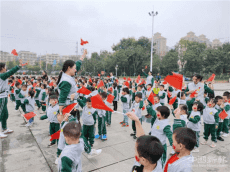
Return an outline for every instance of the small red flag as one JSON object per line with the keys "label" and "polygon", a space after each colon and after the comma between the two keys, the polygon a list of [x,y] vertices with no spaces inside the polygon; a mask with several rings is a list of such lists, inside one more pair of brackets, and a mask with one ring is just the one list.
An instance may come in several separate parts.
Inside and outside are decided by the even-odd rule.
{"label": "small red flag", "polygon": [[15,49],[13,49],[11,53],[12,54],[16,56],[18,56],[18,55]]}
{"label": "small red flag", "polygon": [[128,87],[129,87],[129,82],[127,80],[124,84]]}
{"label": "small red flag", "polygon": [[110,78],[110,76],[106,76],[109,78]]}
{"label": "small red flag", "polygon": [[15,84],[15,83],[14,81],[11,85],[12,88]]}
{"label": "small red flag", "polygon": [[164,85],[168,83],[166,82],[165,80],[162,84]]}
{"label": "small red flag", "polygon": [[91,98],[92,107],[96,109],[99,109],[113,112],[113,110],[106,105],[105,104],[99,94],[96,95],[92,97]]}
{"label": "small red flag", "polygon": [[176,96],[174,97],[171,99],[170,98],[169,105],[170,105],[174,104],[175,100],[176,102],[177,96]]}
{"label": "small red flag", "polygon": [[180,90],[182,90],[183,80],[183,75],[179,74],[173,72],[173,75],[170,75],[166,76],[164,80],[172,86]]}
{"label": "small red flag", "polygon": [[50,87],[55,85],[54,84],[52,81],[49,85]]}
{"label": "small red flag", "polygon": [[104,82],[101,80],[97,87],[99,88],[100,87],[104,86]]}
{"label": "small red flag", "polygon": [[21,65],[22,67],[28,65],[28,63],[23,64]]}
{"label": "small red flag", "polygon": [[84,95],[88,95],[92,92],[83,86],[82,88],[77,91],[77,93],[84,94]]}
{"label": "small red flag", "polygon": [[142,110],[144,111],[145,110],[145,106],[143,106]]}
{"label": "small red flag", "polygon": [[141,78],[139,74],[137,78],[139,81]]}
{"label": "small red flag", "polygon": [[60,138],[60,134],[61,130],[58,130],[57,132],[51,135],[50,141],[55,140]]}
{"label": "small red flag", "polygon": [[154,104],[154,99],[155,93],[151,92],[148,98],[148,99],[154,106],[155,102]]}
{"label": "small red flag", "polygon": [[107,102],[112,103],[114,99],[115,96],[111,95],[113,94],[109,94],[107,97]]}
{"label": "small red flag", "polygon": [[37,85],[37,83],[33,83],[33,87],[36,87]]}
{"label": "small red flag", "polygon": [[221,119],[225,119],[228,115],[224,109],[219,115],[219,116]]}
{"label": "small red flag", "polygon": [[33,117],[37,115],[33,112],[29,112],[31,113],[24,114],[24,117],[28,120],[29,120]]}
{"label": "small red flag", "polygon": [[23,72],[23,75],[27,74],[25,73],[27,72]]}
{"label": "small red flag", "polygon": [[189,95],[191,96],[189,97],[194,98],[197,93],[196,90],[194,92]]}
{"label": "small red flag", "polygon": [[128,77],[127,81],[131,81],[131,79],[132,78]]}
{"label": "small red flag", "polygon": [[169,90],[167,90],[168,97],[171,98],[171,92],[170,94]]}
{"label": "small red flag", "polygon": [[83,46],[85,44],[90,43],[87,41],[83,41],[81,38],[81,43],[79,43]]}
{"label": "small red flag", "polygon": [[113,92],[113,88],[111,87],[107,89],[109,90],[107,91],[110,91],[112,93]]}
{"label": "small red flag", "polygon": [[89,82],[93,83],[92,82],[92,79],[90,78],[89,77]]}
{"label": "small red flag", "polygon": [[19,78],[18,81],[21,85],[22,83],[22,82]]}
{"label": "small red flag", "polygon": [[99,77],[102,75],[98,74]]}
{"label": "small red flag", "polygon": [[145,66],[145,69],[147,69],[147,66]]}
{"label": "small red flag", "polygon": [[70,113],[74,108],[77,104],[78,103],[74,103],[69,105],[63,109],[62,114],[65,115],[66,113]]}
{"label": "small red flag", "polygon": [[123,80],[126,80],[126,77],[124,77]]}
{"label": "small red flag", "polygon": [[120,82],[118,81],[120,80],[116,79],[117,84]]}
{"label": "small red flag", "polygon": [[209,79],[206,81],[213,81],[215,77],[215,76],[214,72]]}
{"label": "small red flag", "polygon": [[14,89],[12,89],[11,92],[14,93]]}

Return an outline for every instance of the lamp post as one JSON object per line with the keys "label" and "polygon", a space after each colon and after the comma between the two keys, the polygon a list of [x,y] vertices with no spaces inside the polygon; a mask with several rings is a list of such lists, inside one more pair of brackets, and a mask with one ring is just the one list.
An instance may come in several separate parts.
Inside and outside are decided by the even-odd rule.
{"label": "lamp post", "polygon": [[155,16],[159,13],[157,12],[153,13],[155,12],[153,11],[148,13],[150,14],[148,15],[152,16],[152,36],[151,49],[151,53],[150,66],[150,70],[152,73],[152,65],[153,51],[153,34],[154,20],[154,16]]}
{"label": "lamp post", "polygon": [[117,64],[115,68],[116,70],[116,78],[117,76],[117,72],[118,66]]}

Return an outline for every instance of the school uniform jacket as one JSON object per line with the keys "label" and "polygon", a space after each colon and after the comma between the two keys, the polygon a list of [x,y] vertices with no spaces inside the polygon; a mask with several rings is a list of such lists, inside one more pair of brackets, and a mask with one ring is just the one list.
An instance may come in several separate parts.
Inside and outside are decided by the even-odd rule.
{"label": "school uniform jacket", "polygon": [[194,131],[200,131],[201,122],[200,121],[200,113],[199,111],[193,112],[195,111],[192,111],[189,117],[189,121],[188,122],[187,127],[193,130]]}
{"label": "school uniform jacket", "polygon": [[212,108],[206,107],[203,111],[203,120],[205,124],[214,124],[218,125],[219,121],[219,113],[221,112],[219,109],[219,111],[214,108]]}
{"label": "school uniform jacket", "polygon": [[[216,104],[215,107],[216,110],[221,111],[223,110],[220,106]],[[222,120],[219,116],[219,123],[224,121],[223,120],[223,118]]]}
{"label": "school uniform jacket", "polygon": [[41,120],[46,119],[47,119],[47,117],[51,124],[52,123],[59,123],[58,119],[57,121],[57,116],[59,113],[59,105],[57,104],[54,106],[52,106],[52,105],[48,107],[47,112],[46,110],[46,115],[44,115],[40,118]]}
{"label": "school uniform jacket", "polygon": [[19,98],[22,104],[24,104],[24,99],[25,101],[26,96],[28,96],[28,91],[27,90],[25,91],[21,90],[19,94]]}
{"label": "school uniform jacket", "polygon": [[35,106],[35,102],[34,98],[29,97],[25,99],[23,103],[25,104],[26,111],[27,113],[32,112],[34,112]]}
{"label": "school uniform jacket", "polygon": [[129,110],[129,105],[130,99],[129,98],[129,94],[125,94],[127,95],[123,95],[122,94],[121,99],[123,106],[123,110]]}
{"label": "school uniform jacket", "polygon": [[226,112],[228,115],[225,119],[230,119],[230,105],[227,101],[227,103],[224,103],[224,108]]}
{"label": "school uniform jacket", "polygon": [[130,111],[129,109],[130,112],[134,111],[138,118],[141,119],[142,117],[141,110],[142,112],[143,104],[144,104],[143,101],[141,101],[138,103],[135,101],[134,101],[131,106]]}
{"label": "school uniform jacket", "polygon": [[158,94],[160,98],[160,103],[165,103],[166,93],[165,91],[159,91]]}
{"label": "school uniform jacket", "polygon": [[174,119],[173,128],[173,132],[176,128],[185,127],[187,126],[188,119],[187,121],[187,116],[185,113],[184,115],[180,115],[180,119]]}

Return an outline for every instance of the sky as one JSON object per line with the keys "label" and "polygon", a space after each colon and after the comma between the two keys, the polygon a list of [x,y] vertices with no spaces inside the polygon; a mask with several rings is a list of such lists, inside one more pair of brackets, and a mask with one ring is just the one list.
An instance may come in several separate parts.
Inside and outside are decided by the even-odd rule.
{"label": "sky", "polygon": [[[6,1],[0,0],[0,36],[0,51],[11,52],[13,48],[20,52],[22,50],[34,52],[38,54],[55,53],[62,55],[72,55],[76,54],[76,47],[78,41],[78,54],[82,54],[81,49],[86,48],[89,53],[98,52],[102,50],[112,51],[111,45],[118,44],[122,38],[134,37],[137,39],[142,36],[151,38],[152,32],[152,19],[148,13],[154,10],[158,12],[158,15],[154,17],[154,33],[158,32],[167,39],[167,46],[172,47],[183,37],[192,30],[197,36],[204,34],[210,40],[221,38],[220,42],[229,41],[230,37],[230,1],[193,1],[175,1],[171,0],[166,1],[118,0],[89,0],[55,1],[51,0],[47,1],[36,1],[32,0],[26,1],[14,1],[8,0]],[[81,47],[80,38],[90,43]]]}

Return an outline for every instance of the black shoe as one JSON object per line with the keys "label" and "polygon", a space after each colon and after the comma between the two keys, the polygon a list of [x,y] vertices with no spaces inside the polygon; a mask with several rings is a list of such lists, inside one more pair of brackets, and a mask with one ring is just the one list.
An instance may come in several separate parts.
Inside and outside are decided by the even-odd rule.
{"label": "black shoe", "polygon": [[130,136],[134,136],[135,134],[136,133],[131,133]]}
{"label": "black shoe", "polygon": [[91,148],[93,147],[93,144],[90,144]]}
{"label": "black shoe", "polygon": [[151,135],[151,132],[149,132],[149,135]]}
{"label": "black shoe", "polygon": [[133,137],[133,139],[136,139],[137,138],[135,134]]}
{"label": "black shoe", "polygon": [[222,141],[223,141],[225,140],[221,137],[217,137],[217,140]]}
{"label": "black shoe", "polygon": [[51,142],[48,146],[49,147],[51,147],[56,144]]}

